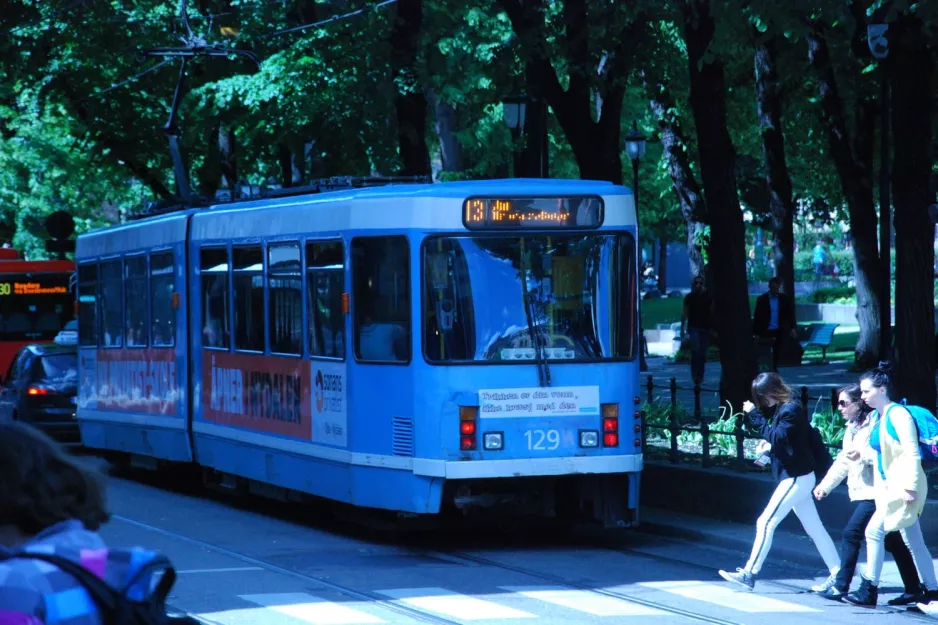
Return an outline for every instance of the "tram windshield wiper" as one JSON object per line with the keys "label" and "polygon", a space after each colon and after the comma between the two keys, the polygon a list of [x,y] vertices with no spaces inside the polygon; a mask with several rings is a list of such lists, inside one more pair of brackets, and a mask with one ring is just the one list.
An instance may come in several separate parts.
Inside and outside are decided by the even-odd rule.
{"label": "tram windshield wiper", "polygon": [[543,352],[536,325],[534,315],[535,306],[532,293],[528,290],[527,279],[527,268],[525,260],[525,242],[523,236],[520,240],[520,271],[524,309],[528,327],[529,336],[533,344],[540,386],[551,386],[550,372],[546,357]]}

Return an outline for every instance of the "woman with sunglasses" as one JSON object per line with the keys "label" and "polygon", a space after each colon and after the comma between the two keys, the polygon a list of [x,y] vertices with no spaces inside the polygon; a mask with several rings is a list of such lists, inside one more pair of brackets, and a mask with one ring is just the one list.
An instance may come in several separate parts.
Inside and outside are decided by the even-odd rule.
{"label": "woman with sunglasses", "polygon": [[[814,496],[819,501],[827,496],[846,478],[850,500],[857,505],[843,532],[840,569],[836,575],[832,575],[822,584],[812,587],[812,591],[827,599],[840,600],[848,591],[856,569],[865,529],[875,510],[872,450],[869,446],[872,409],[862,401],[859,384],[852,384],[839,390],[838,408],[846,423],[843,441],[843,450],[837,457],[822,481],[814,490]],[[898,532],[890,532],[885,539],[885,548],[893,555],[905,588],[904,594],[889,601],[889,605],[909,605],[922,600],[923,591],[912,556]]]}
{"label": "woman with sunglasses", "polygon": [[919,519],[924,509],[927,492],[927,481],[922,465],[916,424],[908,410],[891,399],[893,388],[889,363],[881,363],[879,367],[860,377],[861,397],[878,415],[871,429],[870,444],[876,453],[873,460],[875,501],[875,511],[866,528],[867,564],[859,590],[844,597],[848,601],[859,606],[876,607],[879,582],[884,560],[884,538],[886,533],[898,530],[911,553],[926,590],[918,607],[938,598],[938,581],[932,559],[923,537]]}
{"label": "woman with sunglasses", "polygon": [[774,532],[783,519],[793,510],[814,542],[830,574],[835,575],[840,567],[836,547],[821,521],[811,494],[816,484],[814,455],[811,442],[811,425],[800,403],[795,400],[791,388],[775,373],[760,373],[752,382],[752,402],[744,402],[743,409],[748,413],[750,423],[770,446],[773,475],[779,483],[764,511],[757,521],[756,537],[749,560],[744,568],[739,568],[736,572],[718,571],[721,577],[751,591],[754,587],[755,580],[771,548]]}

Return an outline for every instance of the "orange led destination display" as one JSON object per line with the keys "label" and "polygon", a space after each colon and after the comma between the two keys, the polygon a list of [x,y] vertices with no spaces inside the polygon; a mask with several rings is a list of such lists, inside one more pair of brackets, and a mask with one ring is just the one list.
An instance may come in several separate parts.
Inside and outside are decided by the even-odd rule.
{"label": "orange led destination display", "polygon": [[594,228],[602,225],[603,213],[603,203],[599,197],[556,197],[554,198],[474,198],[466,200],[464,204],[464,224],[469,229],[552,229],[575,228]]}
{"label": "orange led destination display", "polygon": [[68,294],[68,288],[60,284],[46,284],[36,281],[18,281],[10,282],[0,281],[0,297],[7,296],[50,295]]}

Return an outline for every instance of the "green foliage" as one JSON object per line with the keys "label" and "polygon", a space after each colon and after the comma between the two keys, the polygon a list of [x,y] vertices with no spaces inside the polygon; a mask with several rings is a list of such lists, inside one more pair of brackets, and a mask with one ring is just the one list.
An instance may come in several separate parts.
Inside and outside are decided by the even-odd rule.
{"label": "green foliage", "polygon": [[829,288],[820,288],[816,290],[807,298],[809,302],[820,304],[856,304],[856,290],[852,287],[831,287]]}

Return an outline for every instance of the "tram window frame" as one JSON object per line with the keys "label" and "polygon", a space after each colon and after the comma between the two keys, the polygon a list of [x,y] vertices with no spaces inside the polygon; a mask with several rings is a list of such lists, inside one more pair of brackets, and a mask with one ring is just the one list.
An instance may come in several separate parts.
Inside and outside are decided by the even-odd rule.
{"label": "tram window frame", "polygon": [[[235,352],[260,353],[265,353],[268,342],[268,326],[265,316],[265,271],[266,267],[263,243],[232,245],[232,281],[231,288],[234,295],[232,327],[234,331],[232,343]],[[253,323],[253,327],[261,327],[260,345],[252,344],[248,347],[241,347],[241,330],[239,326],[239,312],[244,302],[252,305],[258,288],[260,292],[260,302],[258,308],[261,319]],[[250,298],[239,298],[239,283],[245,278],[249,279]],[[260,264],[260,270],[252,269],[257,263],[246,265],[247,268],[241,268],[242,264],[251,260],[243,257],[248,253],[256,253]],[[259,285],[255,286],[254,281],[256,277],[260,279]]]}
{"label": "tram window frame", "polygon": [[[98,321],[99,317],[97,284],[98,280],[98,263],[96,262],[79,263],[77,268],[78,276],[77,288],[78,292],[78,310],[79,348],[98,348]],[[82,302],[82,296],[90,294],[85,289],[90,289],[91,302]]]}
{"label": "tram window frame", "polygon": [[[176,293],[175,286],[175,253],[173,248],[151,252],[149,256],[149,305],[150,315],[149,319],[150,339],[151,348],[170,349],[175,348],[176,320],[176,310],[173,306],[173,297]],[[170,328],[168,334],[169,343],[156,343],[157,330],[156,325],[159,319],[157,312],[166,314]],[[164,302],[157,295],[157,289],[165,283],[167,274],[153,272],[166,269],[167,267],[171,268],[168,276],[169,285],[173,287],[173,291],[169,294],[167,310],[157,311],[157,307],[164,308]],[[167,264],[164,260],[167,256],[169,260]]]}
{"label": "tram window frame", "polygon": [[[119,349],[124,347],[124,296],[123,263],[121,258],[112,258],[100,261],[98,269],[97,296],[99,314],[98,319],[98,346],[105,349]],[[105,342],[108,336],[113,337],[110,343]],[[104,292],[114,289],[109,295]]]}
{"label": "tram window frame", "polygon": [[[307,314],[306,341],[310,359],[340,361],[346,361],[348,334],[346,324],[346,316],[342,304],[342,296],[345,292],[348,267],[345,258],[346,247],[341,238],[331,239],[309,240],[305,241],[306,306]],[[317,279],[324,276],[329,292],[327,296],[330,317],[335,314],[340,322],[334,328],[338,328],[338,356],[318,353],[316,337],[319,299],[314,292],[317,285]],[[324,251],[316,248],[337,248],[339,264],[338,273],[339,277],[337,294],[332,291],[336,285],[330,278],[330,274],[325,268],[334,266],[321,264],[334,258],[326,251],[326,259],[321,261],[316,258]],[[335,347],[336,337],[334,333],[332,343]],[[336,308],[336,298],[339,304]]]}
{"label": "tram window frame", "polygon": [[[231,270],[231,255],[228,246],[206,246],[199,249],[199,262],[200,296],[199,307],[201,314],[202,339],[201,348],[216,351],[229,351],[232,343],[232,314],[231,293],[232,289]],[[216,279],[212,281],[212,289],[216,290],[217,281],[219,277],[223,280],[222,291],[223,315],[218,318],[221,323],[220,333],[221,337],[221,345],[210,345],[206,343],[205,339],[210,309],[206,291],[208,277]],[[217,255],[214,259],[210,258],[206,259],[206,255]]]}
{"label": "tram window frame", "polygon": [[[409,239],[404,235],[385,235],[353,237],[350,242],[350,261],[352,301],[352,327],[354,356],[357,362],[365,364],[407,366],[413,361],[413,328],[414,308],[412,300],[413,279],[411,247]],[[406,320],[399,324],[404,335],[398,343],[404,346],[404,358],[386,360],[361,357],[361,334],[365,306],[361,305],[366,299],[365,295],[359,292],[360,277],[374,278],[366,272],[387,267],[389,262],[385,255],[381,261],[373,257],[362,262],[359,258],[359,246],[370,244],[376,242],[402,242],[404,246],[404,270],[405,281],[402,298],[406,305],[404,309]]]}
{"label": "tram window frame", "polygon": [[[305,333],[303,326],[303,265],[300,241],[280,241],[273,243],[268,243],[266,252],[267,262],[265,276],[265,297],[268,332],[271,354],[282,356],[302,357]],[[283,344],[275,344],[277,334],[275,330],[280,311],[276,303],[282,300],[274,296],[273,282],[282,281],[286,282],[295,281],[295,286],[283,286],[284,295],[292,291],[296,305],[294,310],[299,312],[299,316],[293,318],[292,338],[285,352]],[[281,250],[291,248],[295,251],[295,256],[288,261],[289,265],[285,268],[275,267],[272,256],[275,250]],[[286,303],[288,296],[281,301]]]}
{"label": "tram window frame", "polygon": [[[149,344],[149,301],[150,297],[149,280],[149,266],[147,257],[144,253],[125,257],[124,262],[124,311],[125,323],[124,328],[125,336],[124,345],[128,348],[146,348]],[[134,321],[133,317],[143,325],[142,343],[131,338]],[[131,266],[142,262],[142,273],[135,273],[131,276]],[[135,311],[132,315],[131,311],[141,306],[143,311]],[[142,288],[139,286],[142,281]]]}
{"label": "tram window frame", "polygon": [[[617,354],[593,359],[548,360],[548,366],[637,362],[639,358],[639,305],[637,301],[639,285],[636,268],[639,249],[635,234],[630,230],[616,229],[612,230],[572,230],[560,232],[537,231],[530,233],[510,231],[483,233],[436,233],[426,237],[420,244],[419,253],[420,270],[419,274],[421,294],[419,303],[421,314],[420,333],[421,350],[424,362],[435,367],[464,366],[501,366],[518,364],[518,361],[476,360],[434,360],[427,356],[426,327],[428,320],[426,311],[427,303],[426,285],[427,275],[425,254],[428,246],[439,239],[464,239],[475,240],[508,237],[539,236],[604,236],[615,237],[614,257],[616,274],[621,287],[609,315],[617,318],[617,328],[609,333],[610,346]],[[630,309],[628,303],[634,291],[636,306]]]}

